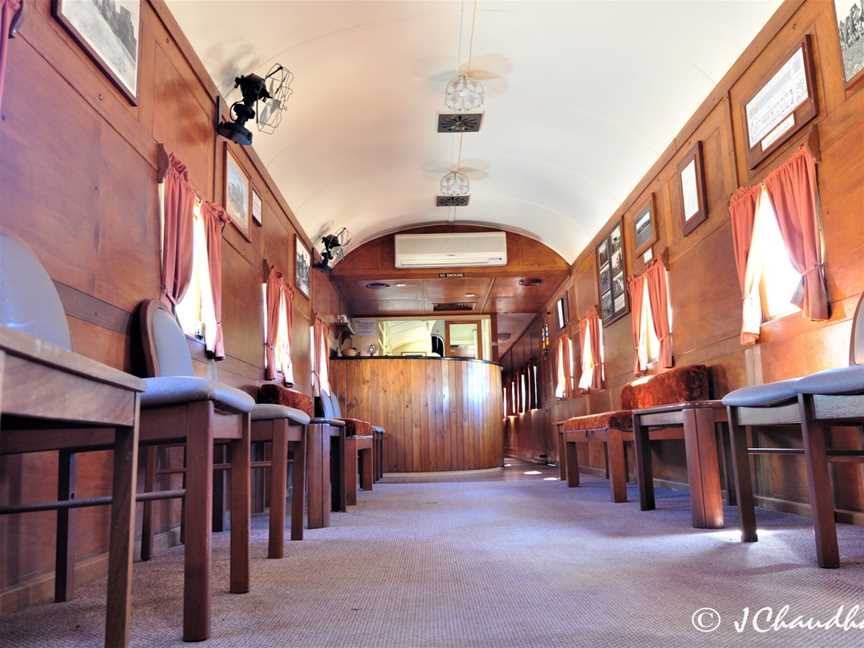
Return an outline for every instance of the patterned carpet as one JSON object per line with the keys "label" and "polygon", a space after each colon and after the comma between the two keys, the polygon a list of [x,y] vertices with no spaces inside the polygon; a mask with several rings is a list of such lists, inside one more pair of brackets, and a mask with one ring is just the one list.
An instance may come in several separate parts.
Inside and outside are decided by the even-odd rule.
{"label": "patterned carpet", "polygon": [[[799,614],[827,622],[841,606],[864,604],[864,529],[843,525],[840,530],[843,567],[833,571],[815,569],[811,528],[804,518],[759,510],[760,543],[740,545],[737,530],[697,531],[690,528],[687,495],[659,489],[657,512],[640,512],[635,501],[613,506],[604,480],[586,476],[582,488],[568,489],[550,470],[514,463],[502,471],[464,474],[460,481],[386,479],[347,513],[335,514],[332,528],[308,531],[305,541],[288,545],[285,560],[266,560],[266,520],[255,519],[251,594],[227,594],[227,533],[214,538],[216,562],[212,646],[236,648],[341,647],[464,647],[737,646],[862,646],[864,630],[782,630],[759,633],[750,626],[739,634],[734,627],[744,608],[791,606],[786,622]],[[103,615],[102,582],[82,587],[72,603],[37,607],[0,620],[0,646],[22,648],[101,646]],[[182,547],[174,547],[135,569],[133,646],[176,646],[180,643]],[[712,633],[697,632],[691,621],[694,611],[707,606],[719,611],[721,626]],[[696,619],[707,628],[717,619],[706,611]],[[864,611],[854,618],[864,625]]]}

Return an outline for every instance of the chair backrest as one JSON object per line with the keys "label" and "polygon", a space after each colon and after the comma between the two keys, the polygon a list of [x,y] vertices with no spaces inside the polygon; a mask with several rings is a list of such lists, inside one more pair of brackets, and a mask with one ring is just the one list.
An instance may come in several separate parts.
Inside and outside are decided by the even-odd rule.
{"label": "chair backrest", "polygon": [[850,365],[864,364],[864,307],[861,306],[864,304],[864,293],[862,293],[857,305],[853,319],[850,344]]}
{"label": "chair backrest", "polygon": [[43,340],[71,351],[71,339],[64,309],[55,285],[38,259],[26,246],[9,236],[0,234],[0,324],[9,328]]}
{"label": "chair backrest", "polygon": [[322,391],[320,396],[320,400],[322,415],[326,418],[341,418],[341,407],[340,409],[338,398],[335,394]]}
{"label": "chair backrest", "polygon": [[195,376],[192,360],[185,334],[174,316],[163,303],[156,300],[149,300],[142,303],[140,309],[142,343],[149,376]]}

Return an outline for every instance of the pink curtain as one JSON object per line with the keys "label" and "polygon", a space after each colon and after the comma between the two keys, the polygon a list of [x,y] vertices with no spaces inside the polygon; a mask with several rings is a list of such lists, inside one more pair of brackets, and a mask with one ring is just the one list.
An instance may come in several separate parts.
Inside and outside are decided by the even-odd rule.
{"label": "pink curtain", "polygon": [[329,384],[329,354],[327,341],[329,336],[329,326],[321,319],[316,317],[313,329],[313,334],[315,347],[313,372],[315,376],[315,386],[320,396],[322,384],[322,368],[324,369]]}
{"label": "pink curtain", "polygon": [[164,178],[164,226],[163,247],[162,298],[166,305],[173,306],[181,300],[187,289],[192,276],[193,262],[193,210],[195,199],[195,193],[188,179],[187,168],[172,153],[168,159],[168,165]]}
{"label": "pink curtain", "polygon": [[14,16],[21,7],[21,0],[0,0],[0,115],[2,115],[2,106],[6,67],[8,62],[9,54],[9,34]]}
{"label": "pink curtain", "polygon": [[265,374],[266,380],[274,380],[276,376],[275,361],[275,345],[278,328],[280,297],[284,282],[282,273],[278,272],[274,267],[270,267],[268,274],[266,285],[267,328],[265,346],[266,359],[267,363]]}
{"label": "pink curtain", "polygon": [[[585,353],[584,341],[587,333],[588,336],[593,366],[592,373],[591,389],[602,389],[604,385],[604,370],[602,354],[602,348],[600,336],[600,324],[599,313],[596,306],[590,309],[586,315],[580,322],[579,329],[581,354]],[[580,360],[580,371],[577,380],[581,383],[581,357]]]}
{"label": "pink curtain", "polygon": [[216,360],[224,360],[225,354],[222,321],[222,252],[223,230],[229,218],[221,206],[208,202],[203,202],[201,208],[205,226],[209,271],[213,298],[214,312],[216,320],[216,335],[211,351]]}
{"label": "pink curtain", "polygon": [[747,330],[746,319],[747,302],[749,291],[746,280],[747,274],[747,266],[754,228],[757,201],[760,190],[758,187],[742,187],[731,196],[729,206],[733,243],[733,250],[742,298],[743,318],[746,322],[742,325],[741,344],[752,344],[758,340],[758,334]]}
{"label": "pink curtain", "polygon": [[821,241],[818,212],[818,196],[815,159],[807,147],[803,146],[792,157],[772,172],[765,180],[765,187],[773,205],[781,232],[792,264],[802,276],[802,285],[793,302],[802,309],[804,315],[811,320],[824,320],[829,318],[829,306],[821,256]]}
{"label": "pink curtain", "polygon": [[668,294],[665,265],[657,258],[649,264],[644,274],[647,286],[654,330],[660,344],[659,355],[659,361],[664,368],[673,367],[673,362],[668,303]]}
{"label": "pink curtain", "polygon": [[643,274],[629,279],[629,287],[631,310],[631,326],[634,350],[635,352],[635,371],[638,375],[646,368],[642,366],[639,352],[641,339],[641,318],[645,276]]}

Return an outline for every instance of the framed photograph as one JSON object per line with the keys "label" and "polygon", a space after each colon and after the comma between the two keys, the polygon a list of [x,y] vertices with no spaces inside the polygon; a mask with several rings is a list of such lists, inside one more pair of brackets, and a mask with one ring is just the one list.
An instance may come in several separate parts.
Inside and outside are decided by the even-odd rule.
{"label": "framed photograph", "polygon": [[141,0],[53,0],[53,13],[55,17],[133,105],[137,105],[140,44]]}
{"label": "framed photograph", "polygon": [[635,250],[636,256],[641,255],[658,240],[657,226],[656,219],[654,215],[654,195],[652,193],[645,205],[637,212],[634,218],[634,223],[633,230]]}
{"label": "framed photograph", "polygon": [[557,300],[556,305],[557,326],[559,330],[564,328],[568,324],[567,301],[566,296],[563,296]]}
{"label": "framed photograph", "polygon": [[261,198],[253,189],[251,193],[252,201],[252,206],[251,210],[253,219],[257,225],[261,226],[263,217],[263,207]]}
{"label": "framed photograph", "polygon": [[747,139],[747,153],[749,168],[754,168],[814,118],[817,114],[810,39],[808,35],[796,45],[795,49],[780,61],[763,82],[759,88],[742,106]]}
{"label": "framed photograph", "polygon": [[834,0],[834,4],[839,38],[839,42],[843,63],[844,78],[847,88],[864,79],[864,9],[859,0]]}
{"label": "framed photograph", "polygon": [[678,166],[679,177],[681,192],[681,201],[680,218],[683,236],[687,236],[707,219],[707,213],[701,141],[697,141],[695,145],[685,154]]}
{"label": "framed photograph", "polygon": [[300,237],[295,234],[295,285],[302,294],[308,298],[310,295],[311,252],[305,246]]}
{"label": "framed photograph", "polygon": [[597,271],[597,284],[600,303],[601,318],[606,326],[628,313],[629,305],[626,286],[626,268],[622,225],[620,221],[615,225],[598,245],[596,249]]}
{"label": "framed photograph", "polygon": [[226,146],[225,181],[225,210],[232,222],[245,237],[249,240],[250,210],[250,185],[249,180]]}

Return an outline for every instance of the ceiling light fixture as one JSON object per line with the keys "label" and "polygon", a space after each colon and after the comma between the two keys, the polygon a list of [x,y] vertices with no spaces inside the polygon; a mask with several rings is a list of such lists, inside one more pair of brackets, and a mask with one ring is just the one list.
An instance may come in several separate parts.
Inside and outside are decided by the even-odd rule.
{"label": "ceiling light fixture", "polygon": [[446,87],[445,94],[445,105],[453,111],[460,112],[476,111],[484,106],[485,98],[485,89],[482,83],[470,78],[464,73],[460,73],[457,77],[449,82]]}
{"label": "ceiling light fixture", "polygon": [[465,196],[470,194],[470,181],[466,175],[457,171],[451,171],[443,176],[440,182],[440,194],[446,196]]}
{"label": "ceiling light fixture", "polygon": [[478,295],[475,293],[472,292],[468,292],[464,294],[466,298],[476,298]]}

